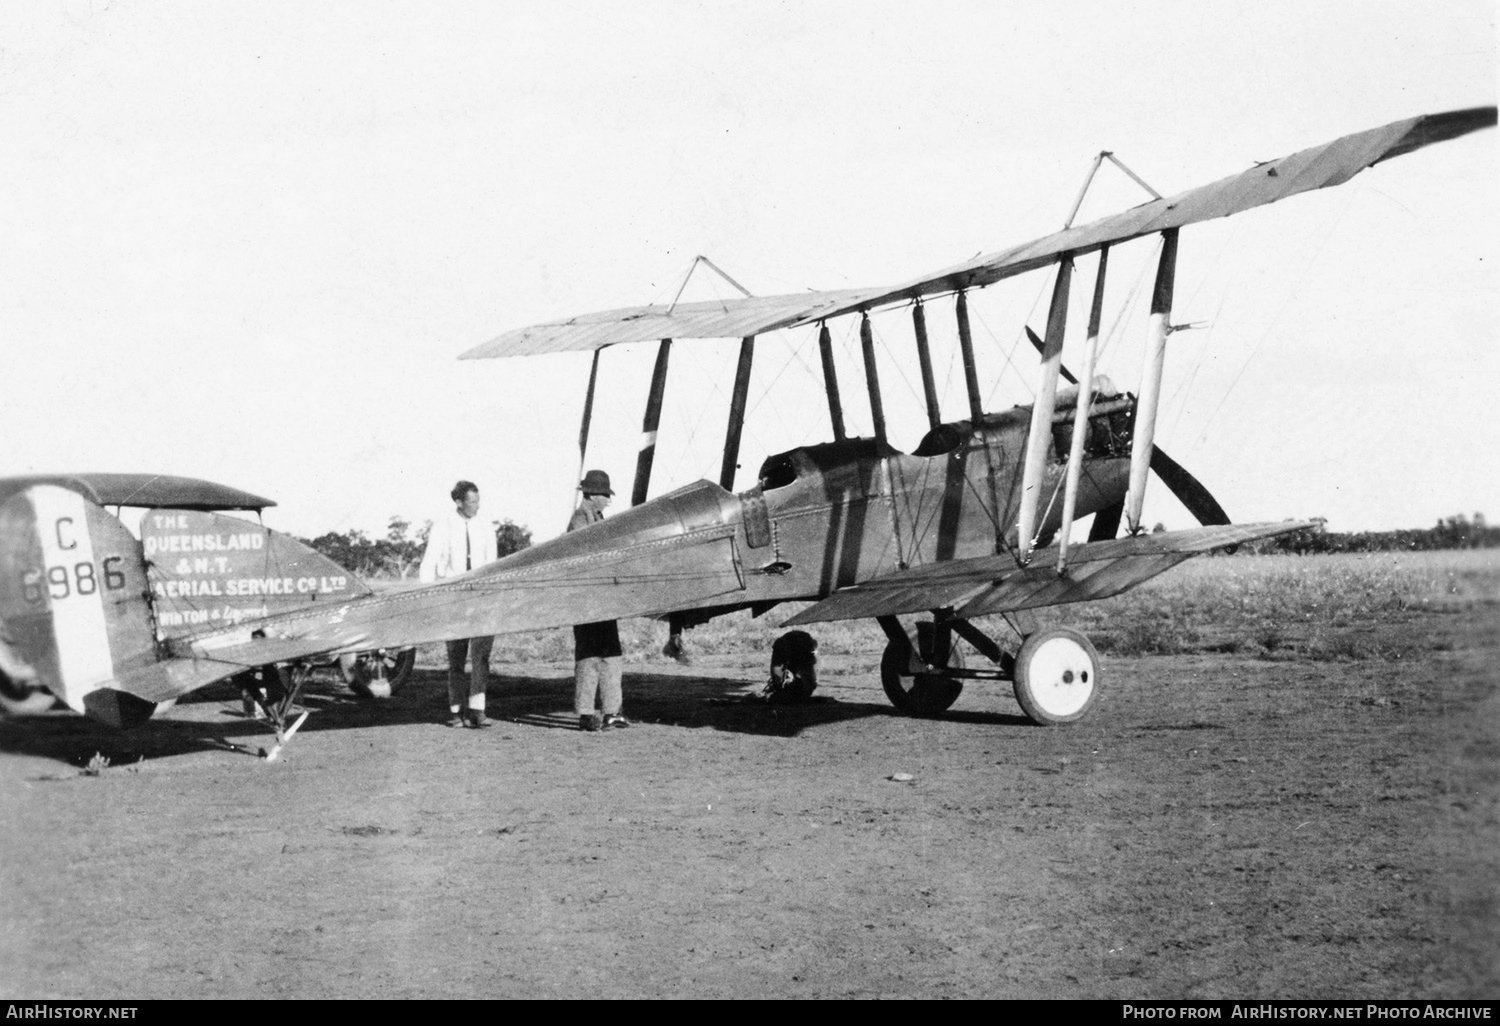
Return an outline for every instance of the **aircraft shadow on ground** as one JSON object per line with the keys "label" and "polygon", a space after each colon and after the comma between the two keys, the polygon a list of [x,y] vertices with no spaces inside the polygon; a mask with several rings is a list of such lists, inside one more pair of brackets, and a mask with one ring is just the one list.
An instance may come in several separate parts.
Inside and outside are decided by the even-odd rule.
{"label": "aircraft shadow on ground", "polygon": [[[778,705],[757,698],[760,681],[678,673],[626,672],[623,682],[626,715],[634,722],[791,738],[808,728],[872,717],[906,717],[887,703],[848,699],[847,694],[867,695],[864,689],[823,688],[807,703]],[[498,703],[492,690],[491,711],[519,724],[571,730],[579,729],[571,708],[572,677],[561,679],[514,678],[501,691]],[[932,717],[949,722],[985,725],[1031,725],[1023,716],[961,710]]]}
{"label": "aircraft shadow on ground", "polygon": [[[623,681],[625,713],[635,723],[791,737],[807,727],[872,716],[893,714],[893,709],[862,702],[846,703],[818,694],[810,702],[797,705],[771,705],[755,696],[757,688],[742,679],[676,673],[626,672]],[[491,710],[518,724],[575,730],[579,727],[572,708],[572,677],[563,680],[515,682],[520,685],[491,702]]]}
{"label": "aircraft shadow on ground", "polygon": [[[36,755],[81,768],[100,755],[114,766],[205,751],[237,749],[251,755],[274,744],[275,736],[269,724],[244,716],[238,690],[224,682],[183,697],[174,711],[122,732],[64,710],[0,721],[0,754]],[[802,705],[771,705],[755,697],[759,684],[742,678],[627,671],[623,684],[627,715],[636,723],[790,737],[810,728],[869,717],[903,716],[888,704],[845,700],[837,687],[826,688]],[[341,682],[324,675],[315,676],[304,691],[302,705],[312,712],[292,743],[308,743],[319,733],[372,727],[439,723],[447,717],[446,672],[420,669],[396,695],[380,700],[358,697]],[[488,708],[492,718],[526,728],[578,730],[572,707],[573,676],[542,676],[495,673],[490,680]],[[1026,725],[1024,717],[989,712],[951,711],[934,717],[949,722],[988,725]]]}
{"label": "aircraft shadow on ground", "polygon": [[[173,710],[131,729],[118,730],[63,709],[36,716],[0,720],[0,753],[44,756],[80,767],[98,754],[118,765],[215,749],[239,749],[251,755],[275,744],[275,734],[269,723],[245,715],[239,689],[223,681],[181,698]],[[374,726],[432,722],[440,718],[445,683],[443,675],[418,673],[409,685],[387,700],[362,698],[328,675],[318,674],[305,686],[301,706],[311,712],[292,743],[319,732]],[[424,676],[437,683],[436,691],[423,681]]]}

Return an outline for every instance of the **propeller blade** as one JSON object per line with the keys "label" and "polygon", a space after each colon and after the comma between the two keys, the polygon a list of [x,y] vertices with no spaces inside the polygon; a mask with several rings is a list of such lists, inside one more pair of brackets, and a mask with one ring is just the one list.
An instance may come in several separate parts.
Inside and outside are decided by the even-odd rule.
{"label": "propeller blade", "polygon": [[1170,457],[1158,446],[1153,446],[1150,467],[1178,499],[1204,526],[1227,525],[1231,523],[1229,516],[1203,485],[1183,467]]}
{"label": "propeller blade", "polygon": [[1124,499],[1096,512],[1088,539],[1089,542],[1113,540],[1117,535],[1124,508]]}
{"label": "propeller blade", "polygon": [[[1025,326],[1025,330],[1028,337],[1039,353],[1044,352],[1045,348],[1044,340],[1037,335],[1029,326]],[[1078,379],[1063,365],[1059,364],[1061,375],[1068,383],[1078,385]]]}

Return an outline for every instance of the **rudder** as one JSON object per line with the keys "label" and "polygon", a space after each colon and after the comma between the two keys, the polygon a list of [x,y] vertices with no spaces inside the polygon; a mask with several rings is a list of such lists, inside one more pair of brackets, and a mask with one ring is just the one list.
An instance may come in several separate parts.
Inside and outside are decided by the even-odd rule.
{"label": "rudder", "polygon": [[[87,696],[111,684],[118,675],[152,664],[158,659],[141,546],[115,518],[77,492],[54,484],[29,486],[0,504],[0,613],[13,653],[34,671],[37,681],[76,711],[95,715]],[[142,710],[131,708],[118,717],[111,713],[102,717],[112,722],[119,718],[140,719]]]}

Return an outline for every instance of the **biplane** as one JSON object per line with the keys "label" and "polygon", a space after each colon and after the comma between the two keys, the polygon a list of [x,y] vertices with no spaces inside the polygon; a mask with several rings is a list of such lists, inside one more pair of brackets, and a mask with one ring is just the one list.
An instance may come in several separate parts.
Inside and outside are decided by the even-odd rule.
{"label": "biplane", "polygon": [[[628,308],[584,315],[512,331],[461,355],[472,360],[571,351],[594,352],[579,446],[585,447],[601,349],[654,342],[657,350],[629,510],[440,584],[369,595],[293,540],[211,510],[167,505],[148,511],[139,542],[84,492],[56,482],[21,482],[0,495],[0,609],[14,655],[70,707],[117,724],[138,722],[161,704],[214,681],[248,674],[294,679],[310,659],[359,653],[376,660],[415,644],[628,617],[668,618],[675,632],[729,612],[805,602],[787,625],[873,617],[888,638],[879,670],[886,695],[903,712],[932,715],[950,707],[967,680],[1009,681],[1024,712],[1040,723],[1067,723],[1088,714],[1100,694],[1099,660],[1087,637],[1066,628],[1037,629],[1034,609],[1117,596],[1195,555],[1311,526],[1305,521],[1235,525],[1203,486],[1156,445],[1154,439],[1173,302],[1180,229],[1341,183],[1377,163],[1496,124],[1492,106],[1409,118],[1256,165],[1227,178],[892,286]],[[741,338],[719,481],[702,480],[647,500],[669,358],[674,342]],[[767,456],[749,489],[733,491],[756,337],[793,328],[816,328],[832,439]],[[966,300],[975,290],[1032,271],[1052,272],[1052,296],[1044,331],[1034,336],[1040,354],[1035,402],[996,412],[983,409]],[[1138,395],[1118,392],[1094,370],[1110,248],[1152,235],[1160,239]],[[870,315],[909,306],[930,429],[912,452],[899,452],[887,440]],[[968,418],[943,422],[935,396],[924,303],[953,296],[968,399]],[[848,436],[828,325],[841,316],[858,320],[873,435]],[[1075,261],[1097,253],[1093,300],[1076,377],[1061,364]],[[1148,476],[1154,472],[1203,524],[1195,529],[1146,534],[1141,517]],[[985,632],[979,617],[998,618],[1010,628],[1002,639]],[[1073,538],[1074,522],[1093,516],[1087,539]]]}

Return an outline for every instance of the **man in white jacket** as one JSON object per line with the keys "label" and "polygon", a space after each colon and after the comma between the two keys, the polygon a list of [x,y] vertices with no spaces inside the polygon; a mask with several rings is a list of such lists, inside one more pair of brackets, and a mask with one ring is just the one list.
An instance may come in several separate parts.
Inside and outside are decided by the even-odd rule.
{"label": "man in white jacket", "polygon": [[[422,583],[433,583],[460,575],[498,559],[496,534],[493,528],[477,519],[480,502],[479,490],[473,482],[461,479],[449,493],[455,505],[454,512],[433,522],[419,573]],[[449,713],[446,725],[452,727],[466,725],[477,730],[491,726],[485,710],[489,670],[488,662],[494,640],[492,636],[447,641]],[[470,664],[469,679],[464,679],[466,656]]]}

